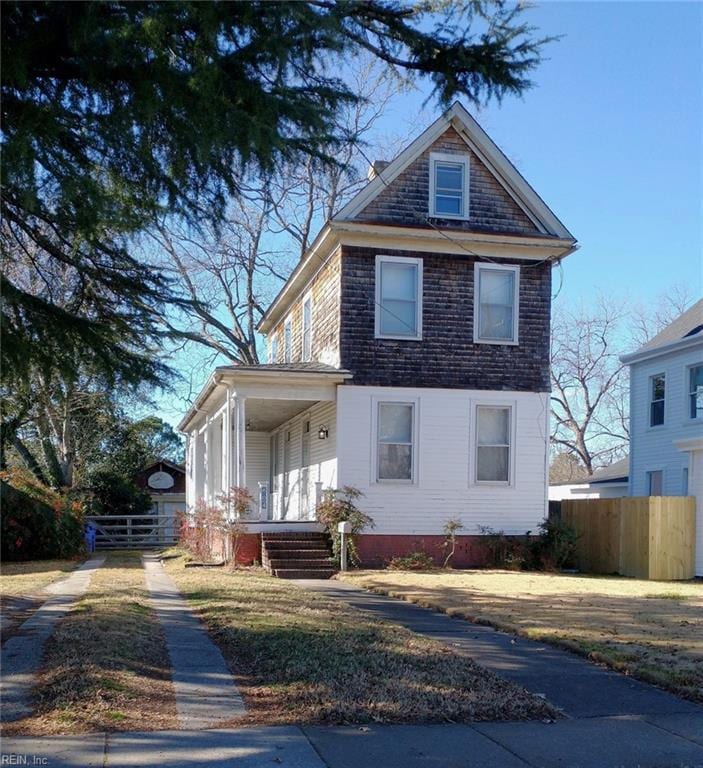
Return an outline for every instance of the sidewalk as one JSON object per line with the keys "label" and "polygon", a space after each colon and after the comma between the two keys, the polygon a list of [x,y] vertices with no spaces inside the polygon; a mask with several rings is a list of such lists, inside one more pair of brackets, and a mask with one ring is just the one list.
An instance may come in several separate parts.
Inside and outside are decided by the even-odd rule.
{"label": "sidewalk", "polygon": [[55,595],[45,601],[18,629],[17,633],[8,639],[2,647],[0,666],[2,670],[2,680],[0,684],[0,718],[4,721],[15,720],[31,713],[31,694],[41,662],[44,648],[57,623],[87,590],[93,574],[104,562],[104,555],[89,559],[68,577],[50,585],[46,591]]}
{"label": "sidewalk", "polygon": [[54,768],[166,766],[170,768],[193,768],[206,765],[221,768],[392,768],[701,768],[703,764],[703,719],[699,716],[674,715],[664,716],[565,720],[555,723],[492,723],[464,725],[386,725],[331,727],[257,727],[221,730],[107,734],[36,738],[28,737],[4,739],[0,756],[0,765],[43,765]]}

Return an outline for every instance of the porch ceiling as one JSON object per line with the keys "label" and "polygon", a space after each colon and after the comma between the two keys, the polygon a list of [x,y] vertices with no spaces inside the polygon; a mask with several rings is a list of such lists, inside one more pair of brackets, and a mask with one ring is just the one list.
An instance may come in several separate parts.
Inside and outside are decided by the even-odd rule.
{"label": "porch ceiling", "polygon": [[288,400],[248,398],[246,400],[246,417],[247,431],[263,431],[268,432],[314,405],[318,401],[310,400]]}

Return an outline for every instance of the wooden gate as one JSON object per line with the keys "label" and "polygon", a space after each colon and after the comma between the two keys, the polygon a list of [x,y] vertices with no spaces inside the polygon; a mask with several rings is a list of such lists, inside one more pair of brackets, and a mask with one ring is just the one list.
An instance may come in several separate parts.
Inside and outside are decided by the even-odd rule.
{"label": "wooden gate", "polygon": [[175,544],[178,537],[178,515],[162,515],[146,514],[128,516],[120,515],[86,516],[85,523],[95,525],[96,535],[96,549],[143,549],[158,548]]}

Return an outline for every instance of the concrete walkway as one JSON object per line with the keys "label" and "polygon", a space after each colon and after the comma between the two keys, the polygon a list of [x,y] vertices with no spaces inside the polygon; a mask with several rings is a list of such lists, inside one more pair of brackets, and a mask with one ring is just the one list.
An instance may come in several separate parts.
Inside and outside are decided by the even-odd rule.
{"label": "concrete walkway", "polygon": [[146,581],[157,616],[163,628],[171,664],[178,716],[180,726],[187,729],[198,729],[211,728],[244,714],[245,708],[232,675],[220,651],[212,641],[203,625],[194,614],[156,555],[144,555],[143,560],[146,572]]}
{"label": "concrete walkway", "polygon": [[568,717],[579,718],[643,715],[663,715],[678,714],[702,717],[702,707],[632,678],[596,665],[576,655],[549,645],[532,641],[417,606],[408,602],[371,593],[344,582],[321,580],[294,581],[300,587],[311,589],[387,620],[444,643],[469,656],[477,663],[545,698]]}
{"label": "concrete walkway", "polygon": [[104,562],[104,557],[96,557],[87,561],[69,576],[48,586],[45,591],[55,595],[43,603],[18,629],[17,633],[8,639],[2,647],[0,666],[3,674],[0,683],[0,718],[4,721],[16,720],[31,714],[31,693],[41,664],[44,647],[59,620],[67,613],[78,599],[86,592],[93,574]]}

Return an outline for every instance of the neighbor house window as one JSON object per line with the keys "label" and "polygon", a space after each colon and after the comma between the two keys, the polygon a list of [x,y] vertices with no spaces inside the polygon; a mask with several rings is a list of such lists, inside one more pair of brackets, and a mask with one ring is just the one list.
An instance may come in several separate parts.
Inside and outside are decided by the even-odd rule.
{"label": "neighbor house window", "polygon": [[429,208],[431,216],[441,218],[452,218],[467,219],[469,215],[469,156],[438,153],[431,153],[430,160],[430,193]]}
{"label": "neighbor house window", "polygon": [[518,321],[519,267],[475,264],[474,342],[504,344],[518,344]]}
{"label": "neighbor house window", "polygon": [[688,496],[689,490],[688,467],[684,467],[682,473],[682,496]]}
{"label": "neighbor house window", "polygon": [[302,358],[305,362],[311,360],[312,320],[312,297],[308,295],[303,301],[302,310]]}
{"label": "neighbor house window", "polygon": [[276,363],[278,358],[278,347],[279,343],[277,334],[270,340],[269,361],[271,363]]}
{"label": "neighbor house window", "polygon": [[663,470],[647,471],[647,487],[649,496],[661,496],[663,488]]}
{"label": "neighbor house window", "polygon": [[376,260],[376,312],[375,335],[379,338],[388,338],[418,340],[422,337],[422,259],[405,258],[379,255]]}
{"label": "neighbor house window", "polygon": [[289,364],[292,360],[292,324],[290,318],[284,322],[284,362]]}
{"label": "neighbor house window", "polygon": [[414,404],[408,403],[382,402],[378,404],[377,447],[377,480],[413,481]]}
{"label": "neighbor house window", "polygon": [[703,365],[697,365],[689,369],[689,414],[690,418],[703,418]]}
{"label": "neighbor house window", "polygon": [[658,374],[650,378],[650,426],[652,427],[664,424],[665,388],[665,374]]}
{"label": "neighbor house window", "polygon": [[510,483],[511,451],[511,406],[478,406],[476,412],[476,464],[475,477],[477,482],[498,483]]}

